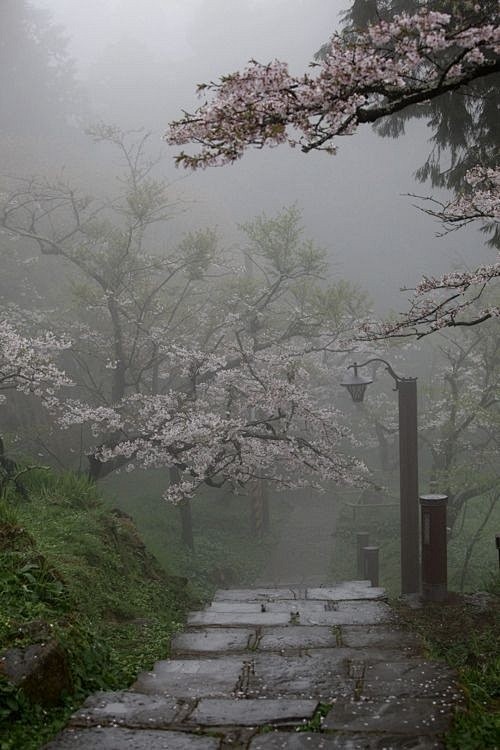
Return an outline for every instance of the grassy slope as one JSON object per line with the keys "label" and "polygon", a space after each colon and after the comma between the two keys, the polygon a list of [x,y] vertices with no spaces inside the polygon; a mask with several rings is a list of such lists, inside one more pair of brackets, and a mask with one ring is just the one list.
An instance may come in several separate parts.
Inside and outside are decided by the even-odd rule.
{"label": "grassy slope", "polygon": [[[192,592],[201,599],[210,599],[215,587],[250,584],[257,577],[267,553],[273,541],[271,534],[263,541],[257,541],[252,537],[248,498],[244,495],[239,497],[223,491],[206,489],[191,502],[193,522],[195,546],[194,553],[180,543],[181,529],[179,509],[165,502],[161,497],[165,487],[165,473],[161,471],[142,472],[137,471],[132,474],[122,473],[113,475],[103,485],[109,507],[118,507],[133,517],[138,529],[148,548],[165,568],[175,574],[189,578]],[[272,528],[279,528],[280,505],[271,501]]]}
{"label": "grassy slope", "polygon": [[[47,710],[29,703],[0,676],[0,750],[35,750],[64,724],[72,710],[92,690],[126,688],[140,670],[149,668],[155,659],[168,657],[170,636],[182,626],[186,609],[194,606],[200,597],[209,597],[225,575],[229,583],[247,582],[255,571],[263,548],[251,541],[240,501],[218,501],[195,508],[197,552],[188,554],[179,541],[177,511],[159,502],[157,491],[140,477],[135,484],[135,498],[131,476],[127,474],[128,496],[120,505],[136,514],[153,551],[158,551],[162,566],[147,551],[131,518],[121,510],[109,510],[117,501],[112,496],[103,504],[98,491],[83,478],[35,471],[28,476],[29,501],[13,497],[0,504],[0,593],[3,605],[0,615],[0,650],[56,637],[70,655],[72,676],[76,692],[65,700],[64,705]],[[187,588],[181,575],[191,578]],[[114,487],[121,494],[119,481]]]}

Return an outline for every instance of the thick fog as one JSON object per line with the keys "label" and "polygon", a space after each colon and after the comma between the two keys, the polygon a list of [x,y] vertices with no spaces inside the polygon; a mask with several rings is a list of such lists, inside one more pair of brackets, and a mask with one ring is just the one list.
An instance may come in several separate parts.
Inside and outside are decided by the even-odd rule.
{"label": "thick fog", "polygon": [[[269,215],[294,202],[303,212],[305,232],[329,252],[334,273],[360,283],[368,289],[380,313],[391,307],[404,311],[407,294],[400,295],[399,288],[416,284],[422,274],[437,273],[468,260],[475,264],[481,243],[472,231],[437,239],[435,222],[417,210],[407,193],[436,194],[428,185],[417,184],[412,177],[429,152],[429,133],[424,123],[411,121],[405,136],[396,140],[379,138],[367,125],[355,135],[338,140],[338,154],[334,157],[321,153],[304,154],[286,147],[249,153],[236,165],[188,175],[172,166],[176,150],[163,145],[165,174],[193,207],[171,224],[173,238],[188,229],[214,225],[228,238],[237,224],[265,211]],[[214,80],[245,65],[252,58],[265,62],[277,58],[289,61],[293,73],[302,71],[338,24],[340,12],[349,6],[341,0],[272,0],[145,0],[139,3],[128,0],[92,0],[83,4],[66,0],[37,0],[37,5],[49,10],[56,22],[64,27],[70,54],[74,57],[79,78],[84,82],[92,118],[130,128],[144,127],[153,131],[159,143],[169,121],[196,106],[195,84]]]}
{"label": "thick fog", "polygon": [[[500,527],[498,284],[498,171],[498,128],[490,9],[496,3],[336,0],[0,0],[0,585],[2,590],[0,704],[0,748],[84,747],[87,736],[104,742],[170,743],[169,716],[188,742],[194,725],[201,746],[270,747],[286,730],[292,746],[298,729],[312,746],[342,725],[351,737],[383,737],[372,685],[380,687],[390,738],[414,732],[443,732],[457,692],[448,671],[437,677],[432,664],[408,666],[408,627],[413,621],[431,652],[448,658],[472,697],[482,738],[488,735],[486,695],[492,690],[498,635],[498,531]],[[292,75],[301,76],[337,29],[341,32],[317,80],[282,86],[281,67],[268,65],[279,92],[253,106],[235,83],[220,129],[207,127],[231,157],[248,122],[279,138],[287,118],[302,128],[306,106],[318,139],[332,128],[392,111],[376,126],[399,134],[385,139],[369,124],[335,141],[336,153],[288,147],[249,149],[235,164],[193,172],[175,166],[182,148],[166,144],[168,126],[199,107],[196,89],[256,62],[287,61]],[[163,691],[186,706],[207,697],[188,712],[145,701],[138,712],[125,691],[132,682],[134,690]],[[285,697],[309,707],[304,718],[253,700],[250,718],[228,699]],[[367,6],[393,18],[402,6],[421,15],[361,34]],[[31,699],[32,684],[51,692],[57,670],[74,682],[75,696],[63,685],[64,702]],[[68,743],[49,740],[81,697],[100,688],[72,721]],[[405,633],[398,636],[378,585],[400,601]],[[415,699],[426,707],[428,685],[436,689],[436,715],[412,721]],[[359,735],[344,708],[367,704],[367,730]],[[470,747],[470,721],[459,711],[462,738],[453,734],[454,747]],[[354,650],[373,677],[345,666]],[[407,690],[407,675],[413,687],[405,710],[393,682]],[[211,689],[229,700],[218,709],[209,708]],[[187,618],[187,611],[214,597],[214,606]],[[188,641],[170,641],[187,620]],[[29,652],[38,665],[31,677],[25,669]]]}

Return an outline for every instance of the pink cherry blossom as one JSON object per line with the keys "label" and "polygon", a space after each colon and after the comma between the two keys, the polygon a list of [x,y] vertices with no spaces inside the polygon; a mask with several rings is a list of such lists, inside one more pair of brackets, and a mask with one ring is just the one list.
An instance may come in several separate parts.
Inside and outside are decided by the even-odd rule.
{"label": "pink cherry blossom", "polygon": [[286,64],[276,60],[267,64],[251,61],[243,71],[227,75],[218,82],[199,86],[199,95],[205,99],[198,110],[171,124],[165,140],[174,145],[197,144],[199,153],[189,154],[183,151],[177,157],[177,163],[193,169],[230,163],[240,158],[248,147],[276,146],[285,143],[302,148],[305,152],[315,149],[336,151],[332,141],[336,136],[353,134],[361,123],[372,122],[412,104],[429,100],[447,91],[455,90],[477,78],[497,71],[500,34],[498,19],[476,16],[475,22],[446,14],[424,10],[414,15],[402,14],[389,21],[382,21],[362,33],[333,35],[324,61],[312,66],[312,72],[296,77],[291,75]]}

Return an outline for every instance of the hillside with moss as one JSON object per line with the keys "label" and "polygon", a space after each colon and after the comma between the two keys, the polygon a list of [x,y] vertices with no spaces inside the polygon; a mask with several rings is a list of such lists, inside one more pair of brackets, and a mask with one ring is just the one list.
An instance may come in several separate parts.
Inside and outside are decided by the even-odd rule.
{"label": "hillside with moss", "polygon": [[[137,673],[168,653],[170,637],[182,626],[187,606],[193,602],[184,578],[168,574],[146,549],[130,516],[121,511],[106,509],[95,486],[82,477],[35,470],[25,480],[26,498],[10,494],[0,503],[0,588],[2,604],[0,616],[0,746],[3,750],[36,749],[62,726],[73,709],[92,691],[127,687]],[[10,663],[24,664],[27,654],[46,647],[59,656],[55,686],[45,675],[39,680],[20,676],[18,684],[14,684],[8,674]]]}

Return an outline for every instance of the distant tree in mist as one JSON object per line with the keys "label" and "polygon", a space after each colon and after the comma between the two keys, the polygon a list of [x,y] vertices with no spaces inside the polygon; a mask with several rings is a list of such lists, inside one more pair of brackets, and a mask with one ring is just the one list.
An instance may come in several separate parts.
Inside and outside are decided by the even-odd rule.
{"label": "distant tree in mist", "polygon": [[76,79],[74,64],[67,53],[67,42],[60,27],[54,24],[48,12],[35,6],[28,0],[2,0],[0,4],[0,127],[3,134],[25,134],[42,135],[53,134],[54,130],[61,134],[75,116],[81,114],[84,104],[84,95]]}
{"label": "distant tree in mist", "polygon": [[420,419],[421,427],[420,437],[430,457],[429,482],[433,489],[437,488],[448,496],[448,522],[454,536],[459,532],[457,526],[469,503],[482,498],[489,492],[499,487],[500,473],[498,458],[500,435],[500,413],[498,395],[500,364],[500,350],[495,332],[492,328],[493,320],[483,326],[460,330],[436,340],[439,358],[437,367],[424,389],[424,403]]}

